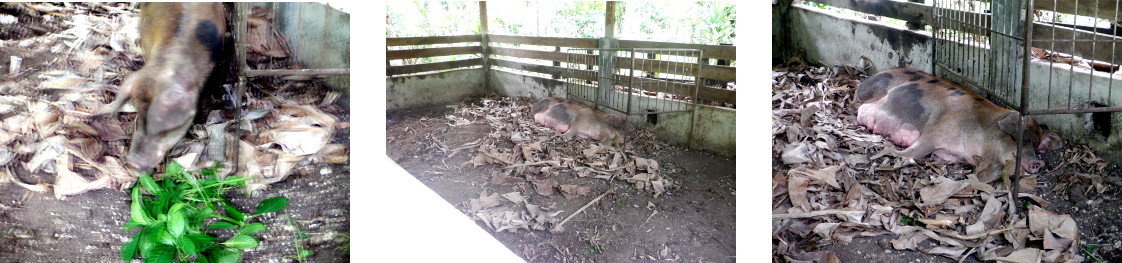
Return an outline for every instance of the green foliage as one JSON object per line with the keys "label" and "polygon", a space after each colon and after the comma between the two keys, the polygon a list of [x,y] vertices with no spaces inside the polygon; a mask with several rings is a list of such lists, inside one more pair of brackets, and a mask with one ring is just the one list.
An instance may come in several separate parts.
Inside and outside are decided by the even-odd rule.
{"label": "green foliage", "polygon": [[[242,256],[241,250],[257,247],[260,242],[252,235],[267,228],[263,223],[248,223],[254,218],[263,214],[282,210],[287,204],[287,198],[278,197],[265,200],[258,204],[257,213],[250,215],[243,213],[224,197],[226,192],[243,187],[248,177],[234,177],[218,178],[215,174],[216,167],[196,174],[184,171],[179,164],[172,162],[166,168],[164,177],[158,180],[147,174],[142,174],[137,185],[132,188],[131,218],[122,230],[128,231],[134,228],[140,228],[119,250],[121,258],[127,261],[140,257],[146,262],[196,261],[201,262],[239,262]],[[217,230],[236,229],[232,237],[218,243]],[[149,194],[141,194],[142,189]]]}
{"label": "green foliage", "polygon": [[[736,14],[735,3],[715,1],[675,2],[621,2],[616,2],[616,37],[622,39],[660,41],[706,44],[733,43]],[[488,29],[491,34],[561,37],[599,38],[604,36],[606,2],[600,1],[525,1],[517,2],[492,3],[488,5]],[[472,2],[445,2],[441,1],[395,2],[387,2],[387,37],[447,36],[452,35],[478,34],[480,30],[478,4]]]}

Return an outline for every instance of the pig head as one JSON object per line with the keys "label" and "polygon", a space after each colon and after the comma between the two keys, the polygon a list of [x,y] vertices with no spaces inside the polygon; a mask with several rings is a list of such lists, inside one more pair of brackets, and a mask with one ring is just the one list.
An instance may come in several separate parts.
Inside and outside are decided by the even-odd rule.
{"label": "pig head", "polygon": [[531,114],[537,123],[563,133],[566,138],[576,137],[595,139],[615,145],[621,144],[626,136],[630,136],[634,132],[635,128],[623,118],[609,114],[590,108],[578,103],[555,97],[548,97],[531,104]]}
{"label": "pig head", "polygon": [[[1017,112],[1000,107],[968,88],[913,69],[897,68],[878,73],[859,84],[856,93],[858,105],[857,122],[878,134],[882,134],[896,144],[907,148],[901,151],[891,149],[885,152],[905,157],[918,158],[931,154],[948,161],[965,161],[976,166],[982,164],[974,156],[990,164],[1004,164],[1014,159],[1017,145],[1015,134],[1020,128],[1021,115]],[[1023,137],[1022,168],[1029,173],[1035,173],[1045,165],[1035,154],[1056,149],[1062,147],[1062,140],[1053,132],[1043,130],[1030,116],[1026,121]]]}
{"label": "pig head", "polygon": [[115,100],[107,107],[115,113],[130,99],[137,110],[136,127],[126,160],[129,166],[141,171],[154,167],[179,140],[183,138],[194,118],[200,91],[224,50],[224,37],[226,30],[225,12],[221,3],[144,3],[140,5],[141,13],[139,27],[141,52],[146,63],[141,69],[131,74],[120,86]]}

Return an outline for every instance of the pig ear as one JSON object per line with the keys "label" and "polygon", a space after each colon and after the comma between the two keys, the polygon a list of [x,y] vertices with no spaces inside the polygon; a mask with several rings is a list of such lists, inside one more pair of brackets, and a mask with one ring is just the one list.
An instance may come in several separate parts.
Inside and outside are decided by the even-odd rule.
{"label": "pig ear", "polygon": [[1021,116],[1018,112],[1012,111],[1000,117],[998,124],[1001,130],[1010,135],[1016,137],[1016,134],[1020,128],[1020,122]]}
{"label": "pig ear", "polygon": [[132,96],[132,92],[138,81],[135,77],[129,77],[118,89],[116,99],[112,102],[104,106],[101,110],[101,114],[117,114],[124,105]]}

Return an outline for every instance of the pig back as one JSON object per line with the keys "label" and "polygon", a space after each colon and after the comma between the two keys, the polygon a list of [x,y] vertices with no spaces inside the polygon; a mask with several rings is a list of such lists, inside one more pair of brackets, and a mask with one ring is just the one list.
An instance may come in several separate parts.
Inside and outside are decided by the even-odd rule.
{"label": "pig back", "polygon": [[223,48],[223,38],[227,28],[225,18],[225,11],[221,3],[204,3],[200,2],[186,3],[147,2],[140,5],[141,17],[138,29],[141,36],[139,41],[143,57],[150,62],[161,56],[170,55],[165,51],[173,45],[178,45],[193,53],[205,53],[207,60],[216,61]]}

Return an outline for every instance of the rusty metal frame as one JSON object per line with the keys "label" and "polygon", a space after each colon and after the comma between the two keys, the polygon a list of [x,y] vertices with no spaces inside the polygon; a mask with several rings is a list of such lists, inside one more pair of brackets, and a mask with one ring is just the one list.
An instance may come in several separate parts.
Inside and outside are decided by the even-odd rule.
{"label": "rusty metal frame", "polygon": [[[602,106],[627,116],[667,113],[690,113],[690,126],[686,136],[687,146],[692,147],[692,138],[697,112],[697,95],[704,82],[700,77],[704,59],[703,51],[698,49],[655,48],[571,48],[566,52],[565,70],[561,73],[565,84],[566,97],[572,100],[589,104],[598,110]],[[636,103],[643,103],[633,101],[634,96],[644,96],[645,86],[635,84],[642,82],[662,84],[658,89],[663,90],[671,89],[672,83],[691,83],[692,93],[688,91],[682,92],[688,99],[663,102],[653,106],[661,110],[641,111],[632,110]],[[626,70],[623,74],[617,72],[605,76],[601,70],[594,70],[590,67],[582,72],[596,74],[597,84],[583,83],[578,77],[582,65],[594,66],[593,61],[597,67],[612,66],[614,70]],[[654,72],[680,76],[682,79],[650,80],[641,80],[643,76],[636,76],[637,65],[642,68],[654,67]],[[658,54],[665,54],[684,60],[696,59],[692,62],[637,58],[638,53],[651,55]],[[630,61],[630,65],[622,66],[615,63],[620,52]],[[667,100],[666,98],[649,98],[646,104],[637,106],[650,106],[652,100]],[[662,69],[657,65],[647,66],[647,63],[668,62]],[[691,62],[693,67],[671,67],[670,64],[681,65]],[[622,87],[624,99],[619,98],[620,92],[614,89],[617,85]],[[667,109],[666,105],[672,105],[672,103],[680,103],[684,106]],[[615,81],[627,77],[627,83],[623,85]],[[606,86],[613,90],[602,90]],[[608,85],[598,85],[605,81]],[[605,59],[600,56],[610,56]]]}
{"label": "rusty metal frame", "polygon": [[[244,114],[242,107],[243,96],[247,91],[247,79],[255,77],[276,76],[344,76],[349,75],[349,68],[311,69],[272,69],[268,70],[250,69],[247,63],[248,46],[247,42],[249,14],[251,10],[249,2],[236,2],[234,6],[233,34],[236,69],[237,82],[234,97],[236,119],[235,140],[240,140],[244,135],[245,131],[241,129]],[[231,174],[237,174],[240,150],[236,150],[234,154],[234,166]],[[239,142],[235,141],[235,147]]]}
{"label": "rusty metal frame", "polygon": [[[990,94],[992,98],[1011,107],[1022,115],[1022,119],[1019,125],[1022,132],[1016,134],[1017,146],[1016,166],[1011,189],[1010,201],[1014,201],[1020,189],[1017,182],[1021,174],[1021,150],[1024,146],[1022,138],[1027,118],[1032,115],[1071,114],[1113,112],[1122,112],[1122,106],[1111,106],[1114,74],[1109,74],[1106,99],[1108,106],[1092,106],[1092,99],[1095,88],[1094,81],[1087,88],[1087,100],[1084,105],[1073,106],[1071,101],[1074,96],[1071,80],[1069,80],[1066,105],[1053,105],[1053,93],[1052,74],[1056,69],[1050,59],[1048,67],[1049,84],[1047,86],[1045,103],[1030,108],[1030,83],[1031,75],[1029,69],[1032,64],[1032,43],[1049,43],[1054,47],[1059,44],[1091,43],[1092,54],[1096,43],[1110,44],[1111,49],[1116,50],[1116,40],[1098,40],[1094,34],[1091,39],[1077,39],[1074,33],[1071,39],[1056,39],[1054,33],[1050,39],[1038,39],[1033,34],[1035,7],[1034,0],[1003,0],[987,1],[992,7],[995,2],[1012,7],[1005,10],[991,12],[991,28],[984,28],[986,32],[996,33],[1002,24],[996,21],[1000,19],[1006,20],[1005,27],[1015,29],[1014,22],[1024,22],[1018,30],[1001,32],[996,35],[1013,38],[1016,46],[1010,50],[1021,54],[998,54],[998,50],[991,47],[987,59],[988,67],[980,72],[963,72],[947,61],[957,55],[962,56],[946,50],[940,50],[938,45],[963,45],[961,38],[955,39],[939,29],[948,29],[948,23],[964,24],[965,17],[949,17],[942,4],[951,4],[949,0],[936,0],[932,9],[935,22],[932,26],[934,45],[932,60],[941,73],[948,73],[960,78],[961,82]],[[1010,75],[1009,83],[1020,85],[1009,90],[1020,94],[1011,93],[1003,94],[996,90],[995,78],[992,71],[996,67],[995,57],[1002,56],[1019,56],[1020,75]],[[1096,19],[1110,19],[1098,17],[1096,8],[1096,15],[1090,16],[1079,15],[1076,17],[1092,17]],[[1011,21],[1008,17],[1024,17],[1023,21]],[[1077,73],[1073,66],[1067,70],[1073,75]],[[971,76],[985,78],[983,81],[972,80]],[[1010,204],[1010,214],[1014,213],[1015,205]],[[1110,66],[1118,66],[1111,56]],[[1079,4],[1077,0],[1074,13],[1078,14]],[[1091,68],[1091,73],[1086,77],[1093,78],[1095,70]],[[1056,0],[1040,0],[1053,2],[1052,6],[1056,6]],[[980,15],[972,21],[982,21]],[[1056,23],[1050,23],[1055,33]],[[1121,10],[1116,4],[1115,13]],[[964,32],[960,30],[955,36],[959,36]],[[972,26],[980,28],[977,24]],[[1048,36],[1038,36],[1044,38]]]}

